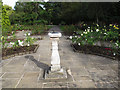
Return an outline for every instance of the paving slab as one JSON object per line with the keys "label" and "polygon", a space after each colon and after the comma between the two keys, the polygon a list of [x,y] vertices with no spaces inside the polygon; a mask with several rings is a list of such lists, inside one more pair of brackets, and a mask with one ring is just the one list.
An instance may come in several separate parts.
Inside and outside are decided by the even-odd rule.
{"label": "paving slab", "polygon": [[13,79],[9,78],[11,79],[2,79],[2,88],[15,88],[16,84],[18,83],[19,79],[15,79],[11,78]]}
{"label": "paving slab", "polygon": [[23,78],[21,79],[27,79],[38,80],[39,72],[25,72]]}
{"label": "paving slab", "polygon": [[17,86],[17,88],[36,88],[37,86],[37,80],[29,79],[22,79]]}
{"label": "paving slab", "polygon": [[75,75],[73,76],[74,78],[74,80],[78,82],[83,81],[91,81],[89,80],[93,81],[92,80],[89,76],[85,76]]}
{"label": "paving slab", "polygon": [[75,68],[71,68],[71,71],[73,75],[74,75],[87,76],[89,76],[89,74],[87,70],[83,68],[77,68],[79,67]]}
{"label": "paving slab", "polygon": [[22,75],[24,73],[6,73],[1,77],[5,79],[6,78],[12,78],[10,79],[14,78],[12,79],[17,78],[19,79]]}
{"label": "paving slab", "polygon": [[[68,77],[71,77],[67,80],[63,81],[54,81],[46,82],[43,77],[43,73],[45,69],[48,69],[51,65],[51,41],[48,36],[49,35],[44,35],[42,40],[37,41],[36,43],[39,44],[39,47],[36,53],[28,54],[12,57],[8,59],[4,60],[1,61],[1,69],[0,76],[2,79],[2,87],[7,88],[43,88],[51,90],[49,89],[52,88],[66,88],[64,89],[79,88],[118,88],[118,82],[120,81],[118,77],[118,61],[103,57],[89,54],[80,53],[74,52],[71,46],[70,45],[71,41],[66,39],[66,36],[61,37],[59,41],[59,51],[61,62],[61,66],[67,68],[65,69],[70,69]],[[60,31],[59,27],[57,26],[56,26],[49,30],[55,30]],[[23,36],[24,33],[25,32],[21,32]],[[18,37],[23,37],[19,35],[18,35]]]}
{"label": "paving slab", "polygon": [[2,72],[23,72],[24,68],[23,66],[13,67],[15,66],[6,66],[2,68]]}

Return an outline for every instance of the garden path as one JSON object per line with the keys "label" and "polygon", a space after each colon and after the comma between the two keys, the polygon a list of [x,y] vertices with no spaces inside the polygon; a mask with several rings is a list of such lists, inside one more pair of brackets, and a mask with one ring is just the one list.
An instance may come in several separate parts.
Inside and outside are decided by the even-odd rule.
{"label": "garden path", "polygon": [[[67,68],[69,71],[69,80],[61,81],[54,81],[48,82],[44,80],[41,78],[43,74],[43,69],[47,69],[50,65],[51,51],[51,42],[48,36],[49,35],[44,35],[43,38],[43,40],[39,40],[36,42],[35,43],[39,44],[39,47],[36,53],[23,55],[21,56],[16,56],[9,59],[3,60],[2,59],[2,63],[1,67],[2,71],[0,74],[0,76],[2,80],[2,87],[5,88],[117,88],[118,86],[118,61],[103,57],[94,55],[79,53],[74,52],[72,48],[70,45],[71,42],[67,39],[66,40],[66,36],[62,36],[59,41],[59,52],[61,60],[61,66]],[[59,27],[56,26],[49,30],[55,30],[60,31]],[[71,75],[70,73],[71,71]]]}
{"label": "garden path", "polygon": [[20,39],[21,38],[22,39],[23,38],[24,40],[25,36],[24,34],[28,32],[31,32],[29,31],[25,31],[21,30],[23,31],[17,31],[16,35],[15,33],[16,37],[16,38]]}

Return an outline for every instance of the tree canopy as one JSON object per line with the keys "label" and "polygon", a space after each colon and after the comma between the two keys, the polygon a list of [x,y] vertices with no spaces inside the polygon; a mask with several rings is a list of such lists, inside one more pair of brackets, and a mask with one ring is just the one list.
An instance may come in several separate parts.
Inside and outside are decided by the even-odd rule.
{"label": "tree canopy", "polygon": [[[17,2],[15,6],[14,14],[13,12],[10,16],[10,20],[12,24],[18,23],[21,24],[30,24],[28,25],[37,24],[42,24],[40,23],[47,24],[75,24],[85,21],[83,22],[88,22],[105,23],[120,23],[120,2],[92,2],[94,3],[88,2]],[[6,6],[4,7],[8,7],[6,9],[10,10],[11,8]]]}

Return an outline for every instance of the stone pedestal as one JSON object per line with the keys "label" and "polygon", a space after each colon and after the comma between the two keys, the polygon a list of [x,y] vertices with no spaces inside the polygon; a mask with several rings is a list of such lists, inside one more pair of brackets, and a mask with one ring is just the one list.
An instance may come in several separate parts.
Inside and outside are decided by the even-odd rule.
{"label": "stone pedestal", "polygon": [[52,41],[52,49],[51,62],[51,72],[59,71],[61,69],[60,64],[60,58],[58,50],[58,45],[57,41]]}
{"label": "stone pedestal", "polygon": [[[52,41],[52,49],[51,62],[51,66],[50,70],[46,70],[45,73],[45,79],[48,80],[54,80],[52,79],[56,80],[59,79],[57,80],[62,79],[66,79],[67,77],[66,69],[61,67],[60,64],[60,58],[58,50],[58,44],[59,36],[61,35],[60,32],[57,36],[57,33],[53,33],[54,34],[50,33],[49,32],[49,36],[54,38],[50,38]],[[53,35],[55,34],[55,36]]]}
{"label": "stone pedestal", "polygon": [[65,68],[61,68],[59,71],[51,72],[53,71],[49,71],[47,72],[46,70],[45,75],[45,79],[48,80],[58,80],[67,79],[67,73]]}

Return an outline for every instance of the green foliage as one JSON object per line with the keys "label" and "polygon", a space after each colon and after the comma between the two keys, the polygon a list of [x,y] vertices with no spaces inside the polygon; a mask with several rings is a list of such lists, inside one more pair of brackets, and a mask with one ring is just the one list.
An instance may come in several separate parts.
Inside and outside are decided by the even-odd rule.
{"label": "green foliage", "polygon": [[5,8],[4,7],[3,5],[2,7],[2,35],[7,35],[9,32],[10,34],[12,30],[11,29],[9,18],[9,17]]}
{"label": "green foliage", "polygon": [[32,33],[32,35],[37,35],[44,34],[47,30],[51,28],[53,26],[41,24],[39,25],[22,25],[14,24],[16,25],[12,25],[12,31],[16,32],[18,30],[30,30]]}
{"label": "green foliage", "polygon": [[49,10],[50,9],[52,13],[53,18],[52,16],[51,20],[53,23],[54,24],[58,24],[63,21],[67,24],[73,24],[78,23],[82,21],[84,21],[88,23],[88,22],[107,23],[115,22],[119,23],[120,22],[119,19],[120,21],[120,16],[118,12],[120,11],[120,2],[118,2],[114,3],[114,2],[109,3],[103,2],[105,3],[96,2],[92,3],[88,2],[77,3],[73,2],[61,2],[63,3],[59,2],[56,3],[52,2],[54,3],[49,3],[44,7]]}
{"label": "green foliage", "polygon": [[7,42],[7,37],[2,36],[1,39],[2,44],[2,48],[7,48],[8,44],[6,44]]}
{"label": "green foliage", "polygon": [[12,43],[14,43],[12,47],[15,48],[19,47],[19,44],[18,40],[14,42]]}
{"label": "green foliage", "polygon": [[12,40],[16,39],[16,36],[14,32],[13,33],[11,39],[14,39]]}
{"label": "green foliage", "polygon": [[60,26],[61,30],[63,30],[66,36],[67,35],[71,35],[75,32],[77,31],[77,30],[74,25],[66,25],[64,26]]}
{"label": "green foliage", "polygon": [[6,9],[5,10],[4,6],[2,6],[2,24],[3,28],[5,26],[10,26],[10,23],[8,15]]}
{"label": "green foliage", "polygon": [[15,13],[12,13],[10,19],[12,24],[16,24],[27,25],[42,24],[47,24],[48,22],[48,18],[47,20],[48,15],[46,11],[47,10],[45,10],[40,6],[44,3],[38,2],[16,2],[15,9]]}
{"label": "green foliage", "polygon": [[33,43],[37,40],[35,38],[31,38],[29,34],[31,33],[26,33],[26,37],[25,42],[26,42],[28,46],[33,45]]}
{"label": "green foliage", "polygon": [[114,48],[117,48],[115,47],[120,48],[120,45],[119,38],[118,38],[120,34],[119,33],[119,26],[117,25],[112,25],[112,24],[108,26],[103,25],[105,26],[99,26],[98,24],[94,25],[96,24],[89,26],[86,28],[84,29],[86,30],[81,30],[77,31],[77,34],[73,36],[72,37],[71,39],[73,43],[75,43],[81,45],[95,45],[95,43],[97,43],[99,41],[106,41],[111,43],[111,45],[112,43]]}
{"label": "green foliage", "polygon": [[92,3],[88,2],[87,3],[83,2],[81,3],[69,2],[65,3],[67,2],[17,2],[15,6],[14,14],[13,12],[10,16],[10,20],[12,24],[30,25],[39,24],[43,23],[44,24],[75,24],[84,21],[88,23],[88,22],[107,23],[113,23],[111,22],[117,23],[115,22],[119,23],[120,21],[120,16],[118,12],[119,12],[120,8],[120,2],[118,2],[114,3],[114,2],[109,3],[103,2],[105,3],[96,2]]}
{"label": "green foliage", "polygon": [[10,16],[13,12],[14,14],[14,12],[11,6],[7,5],[4,5],[4,9],[5,8],[7,13],[10,19]]}

